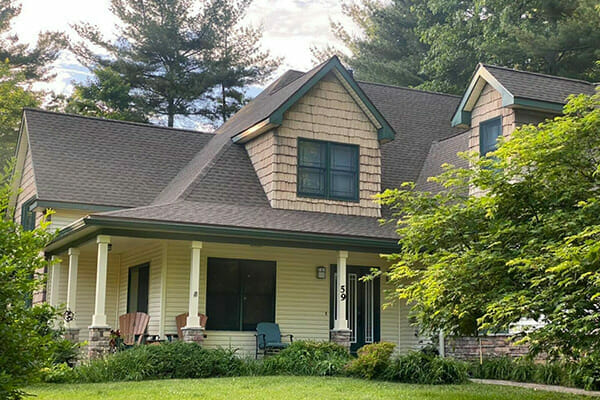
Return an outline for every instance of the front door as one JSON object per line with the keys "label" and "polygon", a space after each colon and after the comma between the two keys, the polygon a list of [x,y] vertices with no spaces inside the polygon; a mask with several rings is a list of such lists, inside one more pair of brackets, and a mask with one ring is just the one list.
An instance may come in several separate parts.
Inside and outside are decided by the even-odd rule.
{"label": "front door", "polygon": [[[354,353],[361,347],[366,344],[376,342],[380,340],[380,280],[377,278],[368,280],[360,279],[371,274],[371,267],[347,266],[347,279],[346,277],[347,291],[346,302],[348,323],[351,334],[350,340],[351,344],[350,350]],[[335,298],[335,289],[337,286],[337,268],[334,264],[332,267],[331,281],[330,322],[331,329],[337,313]]]}

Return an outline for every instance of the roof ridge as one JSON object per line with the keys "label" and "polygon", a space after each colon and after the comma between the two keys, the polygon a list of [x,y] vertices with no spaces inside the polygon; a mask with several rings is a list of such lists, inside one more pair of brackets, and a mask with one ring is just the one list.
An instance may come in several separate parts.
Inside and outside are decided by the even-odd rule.
{"label": "roof ridge", "polygon": [[[288,69],[290,70],[285,71],[277,80],[273,82],[274,87],[268,92],[268,95],[272,95],[276,93],[280,90],[286,87],[302,77],[307,72],[297,71],[299,70]],[[280,81],[287,75],[285,74],[290,74],[293,73],[300,74],[294,78],[283,85],[279,85]]]}
{"label": "roof ridge", "polygon": [[420,89],[403,86],[399,86],[395,85],[381,83],[356,80],[360,84],[366,84],[380,86],[387,87],[404,90],[416,92],[423,93],[439,95],[443,96],[456,97],[460,98],[461,96],[459,95],[441,92]]}
{"label": "roof ridge", "polygon": [[534,75],[547,78],[564,80],[573,82],[577,82],[589,85],[595,86],[596,83],[588,81],[582,79],[572,78],[556,75],[541,73],[532,71],[528,71],[502,66],[490,64],[481,63],[482,66],[486,68],[495,68],[513,72],[521,73],[525,74]]}
{"label": "roof ridge", "polygon": [[148,128],[155,128],[167,130],[193,133],[207,135],[215,135],[215,132],[206,132],[197,130],[181,128],[167,127],[153,124],[149,123],[145,123],[112,119],[105,118],[92,116],[88,116],[79,114],[53,111],[32,107],[23,107],[23,111],[30,111],[43,113],[55,115],[79,118],[98,121],[116,123],[121,124],[138,126]]}

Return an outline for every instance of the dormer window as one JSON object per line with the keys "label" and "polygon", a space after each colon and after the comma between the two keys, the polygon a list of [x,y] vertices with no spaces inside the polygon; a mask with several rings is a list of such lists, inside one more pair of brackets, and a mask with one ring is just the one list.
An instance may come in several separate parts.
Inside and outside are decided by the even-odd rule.
{"label": "dormer window", "polygon": [[485,156],[489,153],[495,151],[497,148],[497,142],[498,138],[502,135],[502,121],[501,117],[497,117],[480,123],[479,128],[480,152],[480,156]]}
{"label": "dormer window", "polygon": [[322,198],[335,200],[358,201],[359,197],[359,147],[355,145],[299,138],[298,145],[297,194],[302,197]]}

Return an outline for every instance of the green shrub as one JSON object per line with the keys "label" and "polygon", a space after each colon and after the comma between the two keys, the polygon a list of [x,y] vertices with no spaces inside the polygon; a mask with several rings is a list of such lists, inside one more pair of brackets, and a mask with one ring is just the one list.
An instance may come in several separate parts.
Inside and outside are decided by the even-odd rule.
{"label": "green shrub", "polygon": [[74,373],[76,382],[137,381],[147,379],[186,378],[199,378],[229,376],[236,376],[240,374],[242,360],[236,356],[234,350],[218,349],[203,349],[200,345],[193,343],[174,342],[151,346],[138,346],[109,356],[103,359],[94,360],[75,368]]}
{"label": "green shrub", "polygon": [[453,384],[465,382],[467,379],[467,368],[465,363],[449,358],[445,358],[421,352],[412,352],[405,355],[399,356],[392,360],[386,370],[382,375],[383,380],[384,379],[406,383],[429,384]]}
{"label": "green shrub", "polygon": [[358,353],[358,357],[350,362],[347,367],[347,372],[351,375],[368,379],[380,378],[384,372],[389,366],[391,362],[391,356],[394,350],[395,346],[393,343],[383,342],[366,345],[359,349]]}
{"label": "green shrub", "polygon": [[75,371],[71,366],[66,363],[59,364],[53,364],[48,367],[42,368],[41,373],[41,381],[49,383],[69,383],[75,381]]}
{"label": "green shrub", "polygon": [[293,343],[287,348],[283,350],[278,354],[264,359],[262,363],[253,371],[257,374],[262,375],[302,375],[323,376],[340,375],[344,373],[344,368],[350,359],[350,355],[345,348],[337,344],[328,342],[298,341]]}

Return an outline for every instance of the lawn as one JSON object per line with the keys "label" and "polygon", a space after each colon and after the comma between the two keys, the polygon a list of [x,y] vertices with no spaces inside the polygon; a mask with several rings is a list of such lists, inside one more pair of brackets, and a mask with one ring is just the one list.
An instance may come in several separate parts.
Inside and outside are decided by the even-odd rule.
{"label": "lawn", "polygon": [[421,400],[430,399],[459,400],[498,400],[521,399],[557,400],[582,399],[587,397],[506,387],[474,384],[434,386],[414,385],[343,378],[293,377],[269,377],[216,378],[193,380],[164,380],[94,384],[49,384],[30,387],[27,392],[36,395],[38,400],[50,400],[83,399],[87,400],[106,399],[182,400],[191,399],[248,399],[283,399],[287,400],[306,399],[338,399],[342,400],[369,399]]}

